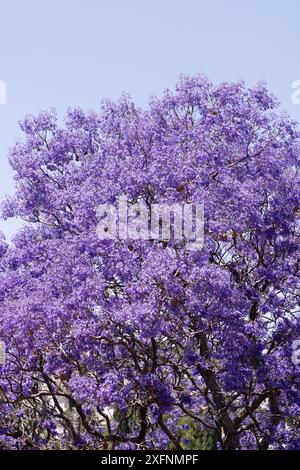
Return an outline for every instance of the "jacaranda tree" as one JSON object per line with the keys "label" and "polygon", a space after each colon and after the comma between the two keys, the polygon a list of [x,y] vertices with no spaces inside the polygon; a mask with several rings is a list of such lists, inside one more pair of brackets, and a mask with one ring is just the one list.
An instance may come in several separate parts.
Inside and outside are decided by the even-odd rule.
{"label": "jacaranda tree", "polygon": [[[0,339],[6,344],[6,362],[0,366],[0,447],[14,449],[56,448],[67,449],[152,449],[185,448],[189,434],[214,443],[221,449],[300,449],[299,428],[300,418],[298,342],[300,335],[299,297],[300,254],[299,249],[299,133],[296,122],[277,110],[277,100],[268,93],[264,84],[248,89],[243,82],[214,85],[202,76],[181,79],[175,92],[166,91],[162,98],[152,98],[146,110],[140,109],[125,95],[117,102],[105,101],[99,113],[85,113],[79,109],[69,110],[64,127],[59,125],[53,112],[26,117],[21,126],[25,136],[12,150],[10,157],[16,180],[16,196],[4,202],[1,217],[18,217],[27,221],[10,244],[1,239],[0,320]],[[95,231],[98,221],[96,210],[99,204],[115,204],[119,195],[126,195],[130,204],[203,202],[205,222],[203,248],[187,249],[185,240],[100,239]]]}

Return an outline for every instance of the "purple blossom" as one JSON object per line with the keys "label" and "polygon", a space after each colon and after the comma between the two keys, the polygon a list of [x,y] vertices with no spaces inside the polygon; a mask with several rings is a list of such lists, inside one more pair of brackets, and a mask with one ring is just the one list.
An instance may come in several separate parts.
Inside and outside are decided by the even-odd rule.
{"label": "purple blossom", "polygon": [[[0,235],[0,339],[6,343],[6,363],[0,366],[0,449],[58,448],[99,449],[179,448],[186,443],[182,430],[182,417],[194,421],[201,430],[213,429],[218,437],[218,449],[299,449],[299,366],[292,361],[292,344],[300,335],[299,302],[299,133],[296,123],[276,109],[278,103],[262,83],[248,90],[243,82],[214,85],[203,76],[181,77],[175,92],[168,91],[160,98],[152,98],[147,109],[138,109],[127,95],[116,102],[105,101],[99,113],[86,113],[79,109],[69,110],[64,128],[59,126],[53,112],[27,116],[21,125],[25,137],[11,150],[11,164],[15,172],[16,195],[3,204],[2,217],[22,217],[26,222],[9,246]],[[203,202],[205,210],[204,248],[188,251],[180,241],[136,240],[99,240],[96,234],[98,204],[114,203],[121,194],[126,194],[132,204],[139,198],[148,206],[152,203],[183,203],[191,200]],[[33,430],[33,422],[41,422],[40,431]]]}

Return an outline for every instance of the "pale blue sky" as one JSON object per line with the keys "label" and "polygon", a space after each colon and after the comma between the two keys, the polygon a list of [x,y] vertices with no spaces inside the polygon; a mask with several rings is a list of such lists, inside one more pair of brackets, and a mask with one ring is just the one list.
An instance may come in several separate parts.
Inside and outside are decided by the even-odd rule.
{"label": "pale blue sky", "polygon": [[[284,107],[300,122],[300,106],[291,104],[291,82],[300,78],[300,0],[181,0],[52,0],[48,2],[36,0],[0,0],[0,80],[6,81],[7,93],[7,104],[0,107],[0,201],[7,194],[13,193],[13,178],[7,160],[7,151],[18,135],[18,121],[27,113],[34,113],[54,106],[62,117],[69,106],[81,106],[87,109],[97,109],[102,97],[116,98],[123,92],[129,92],[139,105],[145,105],[150,94],[160,94],[165,87],[172,88],[181,73],[193,74],[204,71],[213,81],[244,79],[250,85],[261,79],[267,80],[270,90],[279,97]],[[9,238],[19,225],[14,221],[0,222],[0,228]]]}

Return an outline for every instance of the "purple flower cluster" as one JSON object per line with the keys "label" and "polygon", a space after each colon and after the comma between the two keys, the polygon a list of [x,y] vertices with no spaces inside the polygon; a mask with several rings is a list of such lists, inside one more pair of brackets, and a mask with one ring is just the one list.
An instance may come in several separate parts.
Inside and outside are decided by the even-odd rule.
{"label": "purple flower cluster", "polygon": [[[52,112],[26,117],[21,126],[25,136],[11,151],[11,164],[15,172],[16,195],[3,204],[2,217],[21,217],[26,223],[9,246],[0,238],[0,339],[6,343],[6,363],[0,366],[0,447],[4,449],[123,449],[180,448],[187,443],[181,432],[183,418],[192,420],[201,431],[214,430],[220,449],[299,449],[300,397],[299,365],[292,361],[292,344],[300,335],[299,296],[300,257],[299,154],[299,133],[296,123],[275,109],[279,104],[262,83],[248,90],[242,82],[215,85],[202,76],[181,78],[174,93],[166,91],[162,98],[152,98],[146,110],[139,109],[126,95],[117,102],[104,101],[100,113],[85,113],[79,109],[69,111],[64,128],[59,126]],[[205,239],[203,249],[186,250],[183,240],[99,240],[96,233],[98,204],[112,204],[125,193],[131,204],[141,200],[146,204],[204,202]]]}

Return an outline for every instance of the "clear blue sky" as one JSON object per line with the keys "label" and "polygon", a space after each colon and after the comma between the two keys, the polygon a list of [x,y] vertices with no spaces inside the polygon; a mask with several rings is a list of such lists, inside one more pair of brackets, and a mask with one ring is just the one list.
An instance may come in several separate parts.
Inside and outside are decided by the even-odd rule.
{"label": "clear blue sky", "polygon": [[[13,194],[13,178],[7,160],[8,149],[18,136],[18,121],[27,113],[33,113],[55,106],[62,118],[68,106],[81,106],[87,109],[97,109],[102,97],[117,97],[123,92],[129,92],[139,105],[145,105],[150,94],[160,94],[164,88],[174,86],[180,73],[205,73],[214,81],[245,79],[250,86],[260,79],[267,80],[270,90],[279,97],[284,108],[300,121],[300,106],[291,104],[291,82],[300,78],[300,0],[294,0],[123,0],[52,0],[48,2],[35,0],[0,0],[0,80],[6,81],[7,93],[7,104],[0,106],[0,201],[7,194]],[[10,238],[18,226],[18,221],[0,222],[0,229]]]}

